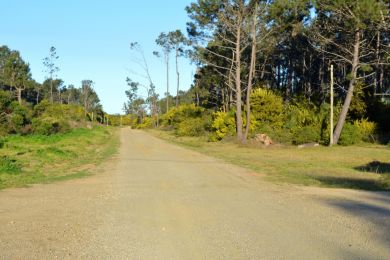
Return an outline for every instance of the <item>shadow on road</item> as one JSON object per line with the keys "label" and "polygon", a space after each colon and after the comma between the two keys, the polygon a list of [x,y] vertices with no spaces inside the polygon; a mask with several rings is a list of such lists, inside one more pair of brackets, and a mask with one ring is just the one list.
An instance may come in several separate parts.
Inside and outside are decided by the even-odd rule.
{"label": "shadow on road", "polygon": [[376,191],[389,191],[390,187],[385,183],[380,180],[370,179],[357,178],[351,177],[346,177],[324,176],[313,176],[311,177],[315,179],[321,183],[326,186],[342,188],[348,188],[365,190]]}
{"label": "shadow on road", "polygon": [[388,232],[390,229],[390,192],[368,192],[363,196],[356,200],[334,199],[327,199],[323,202],[330,206],[341,210],[345,212],[350,215],[363,219],[368,222],[370,222],[374,225],[378,235],[377,240],[387,247],[390,245],[390,233]]}

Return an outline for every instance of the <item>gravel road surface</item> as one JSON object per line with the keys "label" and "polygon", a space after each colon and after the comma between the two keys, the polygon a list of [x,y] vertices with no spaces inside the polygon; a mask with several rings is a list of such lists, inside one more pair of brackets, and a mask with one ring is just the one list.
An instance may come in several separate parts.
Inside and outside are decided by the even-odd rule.
{"label": "gravel road surface", "polygon": [[262,176],[249,171],[165,142],[141,131],[121,129],[121,145],[119,154],[101,166],[100,172],[87,178],[25,188],[0,191],[0,259],[247,259],[390,259],[390,193],[366,192],[349,190],[300,187],[274,184],[264,181]]}

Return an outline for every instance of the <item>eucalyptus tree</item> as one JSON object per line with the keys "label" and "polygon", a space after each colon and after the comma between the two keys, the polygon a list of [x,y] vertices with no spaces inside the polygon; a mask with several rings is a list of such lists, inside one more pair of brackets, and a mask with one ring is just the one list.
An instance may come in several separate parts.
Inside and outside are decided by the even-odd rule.
{"label": "eucalyptus tree", "polygon": [[47,74],[47,76],[50,81],[50,99],[51,103],[54,103],[53,88],[54,87],[53,82],[54,78],[58,76],[55,74],[59,71],[59,67],[55,64],[56,60],[58,60],[59,57],[56,52],[56,48],[53,46],[52,46],[49,51],[49,56],[43,59],[43,64],[45,67],[46,68],[45,71]]}
{"label": "eucalyptus tree", "polygon": [[153,84],[149,86],[148,91],[148,96],[146,101],[149,105],[149,108],[152,118],[153,127],[158,127],[159,123],[159,113],[160,113],[158,104],[159,96],[157,92],[156,93],[156,88]]}
{"label": "eucalyptus tree", "polygon": [[[100,100],[97,94],[93,88],[94,81],[90,80],[82,80],[81,85],[81,96],[85,112],[85,117],[86,117],[88,113],[95,113],[95,114],[101,110],[101,107]],[[92,119],[93,121],[93,117],[92,115]]]}
{"label": "eucalyptus tree", "polygon": [[135,116],[137,112],[136,110],[136,106],[135,101],[138,97],[137,91],[138,92],[139,83],[134,81],[127,77],[126,80],[129,89],[125,91],[126,97],[127,95],[127,100],[124,104],[124,106],[123,110],[124,110],[126,114],[131,116],[131,120],[133,123],[134,119],[134,114]]}
{"label": "eucalyptus tree", "polygon": [[[147,84],[143,84],[136,82],[138,90],[139,85],[145,88],[148,96],[147,101],[149,103],[149,107],[153,120],[158,120],[159,109],[158,108],[158,94],[156,94],[155,85],[152,79],[152,77],[149,69],[149,65],[146,58],[144,51],[141,45],[135,42],[130,43],[130,49],[136,54],[132,58],[133,62],[138,65],[142,72],[138,72],[132,71],[132,73],[141,77],[147,80]],[[131,88],[131,84],[136,84],[131,79],[127,78],[127,83]],[[158,125],[158,122],[154,122],[153,121],[154,125]],[[145,99],[144,102],[145,104]]]}
{"label": "eucalyptus tree", "polygon": [[179,102],[180,79],[179,65],[178,58],[183,56],[185,52],[184,48],[188,45],[188,41],[181,31],[179,30],[174,30],[176,31],[172,31],[167,34],[168,42],[168,43],[173,51],[174,49],[175,55],[175,63],[177,82],[176,102],[176,106],[178,106]]}
{"label": "eucalyptus tree", "polygon": [[[163,54],[163,58],[166,68],[166,90],[167,88],[166,95],[166,111],[170,110],[169,109],[169,94],[170,96],[169,87],[169,62],[170,54],[172,50],[172,46],[170,42],[169,36],[165,33],[162,32],[155,41],[157,45],[159,45],[161,48]],[[161,58],[161,54],[156,51],[152,53],[157,57]]]}

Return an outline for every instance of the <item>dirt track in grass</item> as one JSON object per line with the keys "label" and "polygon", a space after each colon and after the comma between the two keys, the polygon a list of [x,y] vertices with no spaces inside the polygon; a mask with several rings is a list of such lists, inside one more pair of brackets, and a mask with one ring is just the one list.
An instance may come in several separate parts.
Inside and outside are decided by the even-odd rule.
{"label": "dirt track in grass", "polygon": [[0,259],[89,259],[268,259],[273,258],[292,259],[352,259],[361,258],[388,259],[390,253],[390,193],[300,187],[270,183],[257,174],[186,149],[170,144],[141,131],[121,129],[121,146],[119,154],[113,159],[103,164],[102,171],[86,178],[45,185],[36,185],[30,188],[4,190],[0,192]]}

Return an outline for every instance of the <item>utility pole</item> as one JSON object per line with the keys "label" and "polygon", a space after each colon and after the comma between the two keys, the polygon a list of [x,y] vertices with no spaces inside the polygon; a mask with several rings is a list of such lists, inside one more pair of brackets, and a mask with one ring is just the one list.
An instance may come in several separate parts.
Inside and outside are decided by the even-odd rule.
{"label": "utility pole", "polygon": [[334,141],[333,140],[333,131],[334,125],[333,127],[334,122],[333,118],[334,114],[333,111],[334,93],[334,80],[333,69],[334,69],[333,65],[331,65],[330,72],[330,80],[331,78],[330,87],[330,141],[329,146],[332,146]]}

